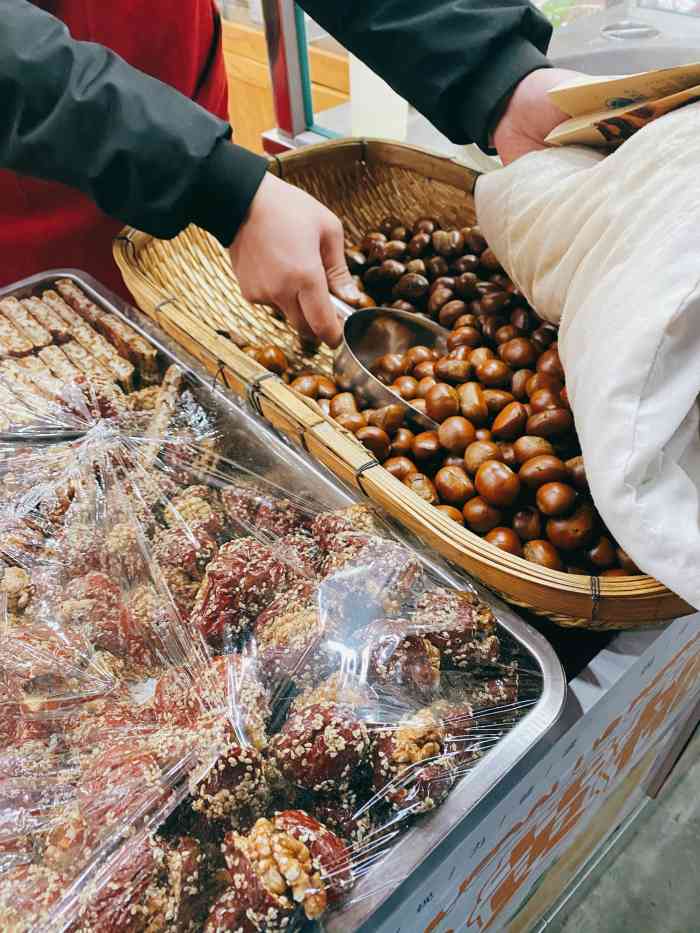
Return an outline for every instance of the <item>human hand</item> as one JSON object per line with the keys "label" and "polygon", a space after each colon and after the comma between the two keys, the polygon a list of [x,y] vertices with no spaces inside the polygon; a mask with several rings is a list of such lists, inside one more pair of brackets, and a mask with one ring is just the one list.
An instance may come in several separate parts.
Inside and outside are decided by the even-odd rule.
{"label": "human hand", "polygon": [[231,262],[243,295],[248,300],[277,306],[305,340],[319,339],[334,348],[342,338],[342,324],[329,298],[329,291],[350,304],[361,298],[345,262],[343,228],[339,219],[310,195],[268,173],[263,180],[253,200],[247,217],[230,247]]}
{"label": "human hand", "polygon": [[544,141],[547,135],[557,126],[570,117],[553,104],[546,91],[581,75],[576,72],[564,69],[546,68],[531,72],[517,85],[492,134],[493,143],[505,165],[532,151],[548,148]]}

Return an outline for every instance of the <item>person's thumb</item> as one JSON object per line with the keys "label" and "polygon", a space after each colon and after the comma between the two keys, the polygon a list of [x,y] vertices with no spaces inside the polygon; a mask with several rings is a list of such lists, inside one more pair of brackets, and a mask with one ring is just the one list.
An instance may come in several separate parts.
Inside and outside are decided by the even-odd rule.
{"label": "person's thumb", "polygon": [[326,274],[329,290],[337,297],[348,304],[355,305],[361,300],[362,294],[354,283],[346,262],[345,256],[344,237],[342,227],[339,223],[330,226],[322,232],[321,243],[321,258]]}

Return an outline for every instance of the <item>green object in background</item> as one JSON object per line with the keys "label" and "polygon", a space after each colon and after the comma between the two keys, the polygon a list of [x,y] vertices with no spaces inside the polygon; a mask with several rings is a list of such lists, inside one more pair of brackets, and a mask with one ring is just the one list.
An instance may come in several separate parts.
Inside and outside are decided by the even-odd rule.
{"label": "green object in background", "polygon": [[566,24],[569,18],[569,14],[576,5],[576,0],[545,0],[542,4],[538,4],[541,13],[547,17],[554,27],[558,28]]}

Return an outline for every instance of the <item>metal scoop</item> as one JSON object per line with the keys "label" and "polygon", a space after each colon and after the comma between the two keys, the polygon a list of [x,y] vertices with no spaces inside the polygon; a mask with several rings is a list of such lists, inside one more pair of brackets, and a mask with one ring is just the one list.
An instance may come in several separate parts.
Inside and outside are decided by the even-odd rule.
{"label": "metal scoop", "polygon": [[420,314],[382,307],[356,310],[332,296],[332,301],[344,321],[343,341],[334,361],[335,382],[342,391],[353,391],[362,406],[378,408],[391,404],[399,404],[404,408],[406,419],[424,430],[437,430],[438,424],[380,381],[370,370],[378,358],[387,353],[403,353],[411,347],[420,345],[436,349],[441,356],[446,355],[448,331]]}

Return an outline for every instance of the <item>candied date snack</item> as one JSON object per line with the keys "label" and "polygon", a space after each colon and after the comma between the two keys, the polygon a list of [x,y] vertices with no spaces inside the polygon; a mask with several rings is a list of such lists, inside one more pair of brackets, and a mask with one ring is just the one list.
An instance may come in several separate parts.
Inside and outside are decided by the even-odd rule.
{"label": "candied date snack", "polygon": [[236,478],[221,491],[221,499],[225,513],[234,524],[243,529],[250,529],[268,534],[275,539],[301,530],[308,530],[312,521],[302,506],[287,498],[277,497],[269,491],[263,483],[253,478],[243,476]]}
{"label": "candied date snack", "polygon": [[445,734],[445,741],[444,746],[445,754],[456,767],[461,770],[476,762],[482,755],[473,708],[469,703],[456,703],[441,699],[432,704],[430,709],[434,716],[438,719]]}
{"label": "candied date snack", "polygon": [[284,724],[280,732],[274,736],[270,744],[270,755],[282,773],[290,782],[314,792],[326,792],[345,789],[368,754],[369,742],[367,728],[348,707],[325,702],[313,705],[291,715]]}
{"label": "candied date snack", "polygon": [[212,768],[201,782],[191,787],[192,807],[194,811],[203,815],[206,819],[231,826],[243,827],[251,823],[262,814],[269,797],[269,790],[263,768],[262,758],[255,748],[239,746],[233,739],[229,725],[227,732],[228,741],[223,740]]}
{"label": "candied date snack", "polygon": [[405,619],[381,619],[354,633],[353,637],[361,654],[367,656],[367,677],[370,682],[378,681],[413,688],[419,692],[431,693],[440,686],[440,652],[427,638],[411,633],[411,624]]}
{"label": "candied date snack", "polygon": [[8,871],[0,874],[0,915],[3,929],[12,933],[24,933],[36,928],[45,920],[51,908],[59,899],[66,885],[60,875],[46,867],[33,864],[24,864],[15,867]]}
{"label": "candied date snack", "polygon": [[393,542],[360,534],[341,532],[332,539],[331,546],[323,561],[321,571],[323,579],[319,589],[319,605],[328,613],[342,617],[350,628],[356,628],[382,617],[398,614],[423,581],[422,570],[419,560],[407,549]]}
{"label": "candied date snack", "polygon": [[94,842],[90,837],[89,831],[86,823],[77,807],[73,807],[60,815],[51,825],[44,839],[43,864],[60,873],[70,869],[71,865],[84,858],[89,852]]}
{"label": "candied date snack", "polygon": [[360,804],[357,794],[352,791],[346,791],[341,798],[337,796],[317,796],[311,805],[312,815],[350,845],[355,845],[362,842],[371,833],[372,825],[370,811],[368,810],[358,816]]}
{"label": "candied date snack", "polygon": [[311,526],[311,532],[318,541],[322,550],[328,552],[332,550],[338,534],[353,533],[382,537],[386,536],[386,529],[378,518],[374,510],[365,504],[356,504],[345,508],[321,513],[315,517]]}
{"label": "candied date snack", "polygon": [[[324,646],[330,633],[315,604],[312,596],[298,604],[292,599],[286,609],[276,609],[274,613],[265,614],[262,623],[260,616],[254,628],[261,673],[271,690],[277,687],[284,678],[291,677],[295,684],[302,687],[312,686],[332,670],[331,658]],[[287,597],[281,597],[275,604],[287,603]]]}
{"label": "candied date snack", "polygon": [[463,669],[476,664],[495,662],[500,654],[500,645],[496,630],[496,621],[491,610],[475,596],[444,588],[426,591],[417,598],[411,620],[413,629],[439,649],[443,667]]}
{"label": "candied date snack", "polygon": [[350,852],[346,845],[333,831],[303,810],[286,810],[276,814],[273,821],[275,829],[284,832],[306,846],[311,857],[313,867],[324,882],[329,901],[336,900],[349,891],[354,883],[350,863]]}
{"label": "candied date snack", "polygon": [[412,716],[403,718],[396,726],[379,730],[373,737],[371,753],[373,776],[373,787],[376,793],[382,793],[395,809],[409,808],[415,813],[431,809],[444,800],[454,780],[454,774],[448,760],[443,757],[445,737],[444,730],[429,709],[423,709]]}
{"label": "candied date snack", "polygon": [[[306,845],[275,825],[269,819],[259,819],[248,834],[228,833],[224,842],[224,853],[232,885],[241,906],[246,905],[246,912],[238,915],[259,926],[250,928],[268,931],[284,930],[289,924],[295,905],[300,904],[306,917],[311,920],[319,918],[327,907],[327,894],[319,873],[314,868],[312,857]],[[212,914],[220,912],[221,898],[214,906],[206,930],[237,929],[212,925]],[[232,898],[228,897],[226,903],[230,905]]]}
{"label": "candied date snack", "polygon": [[154,539],[152,549],[153,556],[162,568],[167,567],[175,568],[188,574],[192,579],[201,581],[208,566],[217,556],[218,542],[209,529],[209,521],[196,521],[188,526],[181,525],[177,527],[158,531]]}
{"label": "candied date snack", "polygon": [[0,583],[0,593],[4,594],[7,602],[7,609],[12,613],[24,612],[29,605],[34,594],[34,585],[28,571],[20,567],[6,566],[3,571]]}
{"label": "candied date snack", "polygon": [[290,533],[282,537],[275,543],[274,548],[276,554],[286,561],[302,575],[310,579],[316,578],[320,567],[321,559],[321,551],[316,540],[306,531],[301,530]]}
{"label": "candied date snack", "polygon": [[201,523],[211,534],[220,534],[223,530],[221,505],[217,489],[202,484],[189,486],[172,497],[163,510],[164,521],[169,527],[190,526],[195,523]]}
{"label": "candied date snack", "polygon": [[292,568],[274,555],[271,549],[253,538],[242,538],[223,545],[215,559],[208,565],[204,579],[199,589],[191,619],[207,640],[216,644],[227,631],[234,637],[240,637],[276,594],[291,585],[297,576]]}

